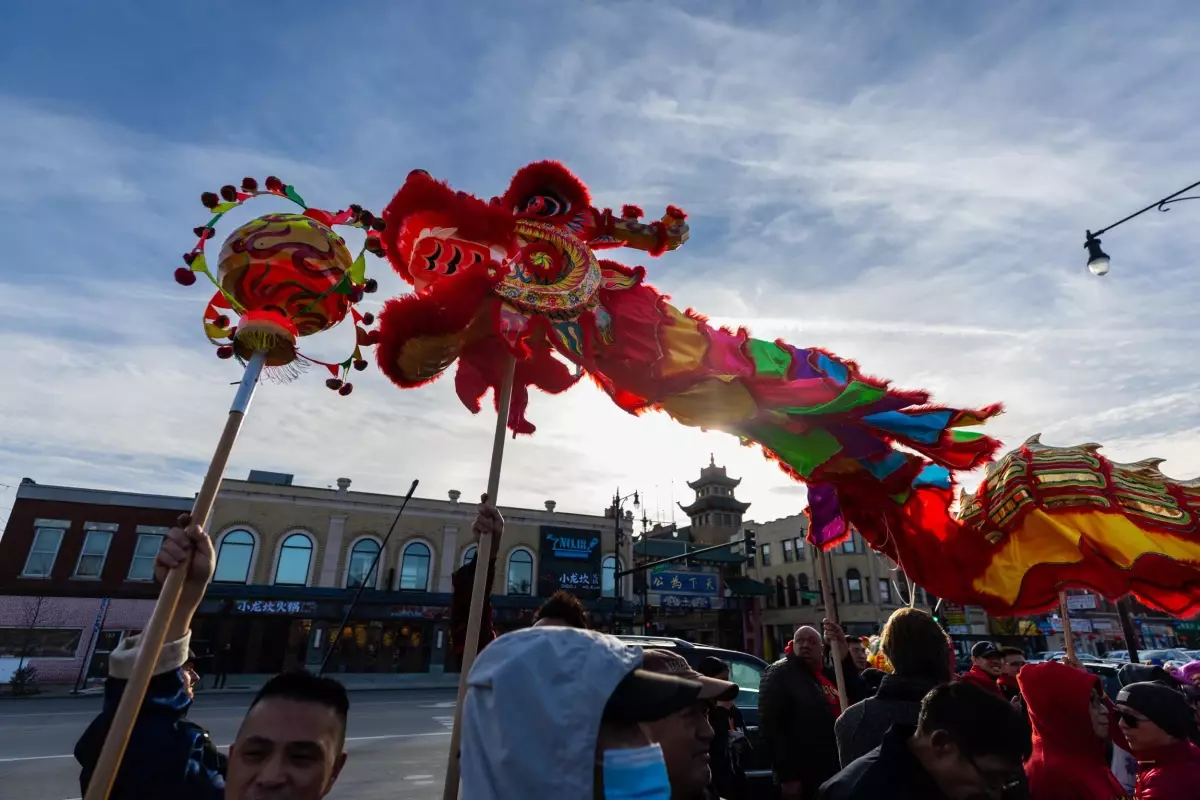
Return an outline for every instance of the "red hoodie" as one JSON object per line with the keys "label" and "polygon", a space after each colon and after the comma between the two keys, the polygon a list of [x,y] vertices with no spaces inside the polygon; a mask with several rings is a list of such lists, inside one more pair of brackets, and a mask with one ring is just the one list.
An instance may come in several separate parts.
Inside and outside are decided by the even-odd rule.
{"label": "red hoodie", "polygon": [[997,685],[996,679],[975,664],[970,670],[959,677],[959,680],[972,684],[987,691],[994,693],[998,696],[1003,697],[1003,694]]}
{"label": "red hoodie", "polygon": [[1093,690],[1102,692],[1100,677],[1055,661],[1025,665],[1017,679],[1033,730],[1033,753],[1025,766],[1031,800],[1115,800],[1127,798],[1126,792],[1110,770],[1106,754],[1107,740],[1096,737],[1092,729],[1090,710],[1090,697]]}

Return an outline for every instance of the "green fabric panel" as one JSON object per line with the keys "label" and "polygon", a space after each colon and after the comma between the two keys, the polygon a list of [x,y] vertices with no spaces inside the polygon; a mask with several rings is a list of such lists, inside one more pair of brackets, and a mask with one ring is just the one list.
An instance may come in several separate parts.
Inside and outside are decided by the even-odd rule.
{"label": "green fabric panel", "polygon": [[760,443],[804,477],[810,477],[814,470],[827,462],[841,450],[841,445],[832,434],[822,429],[817,429],[801,434],[794,434],[782,429],[764,425],[749,426],[747,432],[752,439]]}
{"label": "green fabric panel", "polygon": [[886,395],[886,389],[869,385],[858,381],[852,381],[839,396],[827,403],[810,407],[793,407],[773,409],[791,415],[812,415],[842,413],[856,408],[874,403]]}
{"label": "green fabric panel", "polygon": [[951,430],[951,436],[953,441],[962,443],[975,441],[984,437],[983,433],[975,431],[955,430]]}
{"label": "green fabric panel", "polygon": [[792,358],[790,353],[772,342],[754,339],[748,339],[746,343],[747,349],[754,363],[757,376],[782,378],[786,377],[791,366]]}

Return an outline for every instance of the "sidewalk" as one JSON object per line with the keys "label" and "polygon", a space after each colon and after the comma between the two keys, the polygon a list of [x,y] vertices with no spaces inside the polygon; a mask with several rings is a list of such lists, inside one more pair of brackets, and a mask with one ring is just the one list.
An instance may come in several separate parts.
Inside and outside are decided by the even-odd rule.
{"label": "sidewalk", "polygon": [[[327,673],[328,677],[336,678],[350,691],[454,690],[458,685],[459,673],[435,674],[367,674]],[[273,675],[267,674],[229,675],[226,685],[220,689],[210,688],[214,680],[212,675],[204,675],[196,692],[196,697],[248,694],[256,693]],[[103,694],[103,684],[96,685],[74,693],[70,684],[47,684],[39,686],[39,694],[13,695],[10,687],[0,684],[0,701],[98,697]]]}

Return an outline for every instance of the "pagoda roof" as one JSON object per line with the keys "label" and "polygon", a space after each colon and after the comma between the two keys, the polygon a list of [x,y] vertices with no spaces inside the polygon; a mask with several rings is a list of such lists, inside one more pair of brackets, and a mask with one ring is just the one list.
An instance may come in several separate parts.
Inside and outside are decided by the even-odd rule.
{"label": "pagoda roof", "polygon": [[701,469],[701,476],[699,480],[686,484],[693,490],[706,486],[719,485],[734,488],[740,485],[741,479],[730,478],[725,467],[715,465],[715,459],[710,455],[710,464]]}
{"label": "pagoda roof", "polygon": [[747,502],[743,502],[729,496],[715,495],[711,495],[699,498],[689,505],[685,506],[681,503],[677,504],[689,517],[699,512],[716,510],[721,511],[731,511],[743,513],[753,504]]}

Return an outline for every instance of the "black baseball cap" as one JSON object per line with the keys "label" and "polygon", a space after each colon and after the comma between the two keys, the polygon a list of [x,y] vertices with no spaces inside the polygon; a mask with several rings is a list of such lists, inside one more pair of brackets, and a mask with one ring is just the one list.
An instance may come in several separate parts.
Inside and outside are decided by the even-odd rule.
{"label": "black baseball cap", "polygon": [[973,658],[986,658],[1001,655],[1001,651],[995,643],[990,641],[982,641],[975,644],[972,648],[971,654]]}

